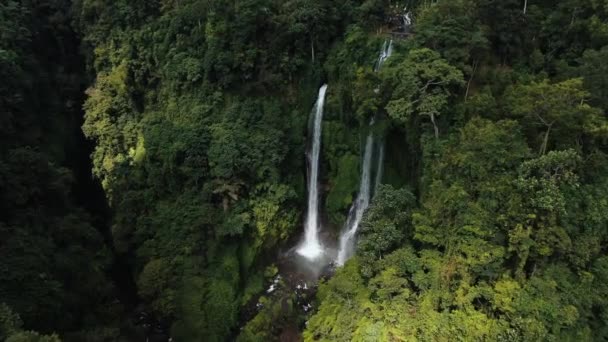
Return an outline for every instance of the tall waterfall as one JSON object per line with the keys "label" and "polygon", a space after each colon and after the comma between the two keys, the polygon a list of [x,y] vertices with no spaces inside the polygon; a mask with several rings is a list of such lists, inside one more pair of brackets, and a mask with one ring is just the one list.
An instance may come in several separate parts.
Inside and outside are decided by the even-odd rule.
{"label": "tall waterfall", "polygon": [[319,163],[321,143],[323,112],[327,85],[323,85],[320,89],[314,109],[313,130],[313,138],[311,150],[309,156],[309,162],[310,168],[308,176],[308,204],[307,213],[305,221],[305,235],[304,240],[297,252],[308,259],[312,260],[317,258],[323,254],[323,248],[319,241],[319,204],[318,183]]}
{"label": "tall waterfall", "polygon": [[[355,201],[351,207],[349,213],[344,230],[340,236],[338,256],[337,255],[336,264],[341,266],[351,257],[354,252],[356,234],[365,211],[369,206],[371,198],[371,170],[373,157],[374,143],[374,136],[372,128],[374,121],[373,117],[370,122],[370,131],[368,134],[363,155],[359,192]],[[374,183],[374,192],[381,180],[383,168],[384,156],[384,145],[382,141],[379,141],[376,175]],[[393,41],[384,42],[382,49],[375,67],[375,72],[379,71],[384,62],[391,56],[393,48]]]}

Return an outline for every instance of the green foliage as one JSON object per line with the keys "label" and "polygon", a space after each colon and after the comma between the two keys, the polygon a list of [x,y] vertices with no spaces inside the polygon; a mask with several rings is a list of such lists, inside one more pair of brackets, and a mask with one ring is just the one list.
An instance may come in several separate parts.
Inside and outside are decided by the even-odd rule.
{"label": "green foliage", "polygon": [[23,323],[18,314],[14,313],[6,304],[0,302],[0,336],[4,341],[23,342],[62,342],[56,334],[50,335],[42,335],[33,331],[22,331],[22,327]]}
{"label": "green foliage", "polygon": [[[407,1],[415,19],[411,36],[392,35],[395,52],[378,73],[373,70],[380,48],[401,17],[404,4],[381,0],[96,1],[88,0],[38,2],[8,0],[0,4],[0,293],[0,339],[11,341],[59,341],[55,331],[65,340],[120,340],[127,325],[108,275],[113,252],[132,269],[137,288],[138,303],[171,326],[171,336],[178,341],[221,341],[234,337],[241,310],[263,287],[264,277],[274,276],[278,270],[266,267],[277,249],[300,232],[304,195],[306,130],[314,95],[321,81],[329,84],[324,121],[320,188],[327,218],[340,225],[358,187],[362,144],[369,131],[386,142],[386,178],[393,185],[409,184],[412,190],[381,186],[362,221],[356,256],[319,287],[317,307],[303,335],[307,341],[551,341],[606,340],[608,263],[606,256],[608,214],[606,65],[608,38],[608,3],[594,0],[525,1],[505,0]],[[300,324],[291,293],[262,299],[265,307],[242,329],[238,341],[267,341]],[[81,207],[96,207],[85,181],[89,170],[78,128],[93,142],[92,172],[102,185],[111,208],[111,217],[94,218]],[[87,85],[83,122],[80,104]],[[110,221],[111,232],[105,230],[103,219]],[[426,130],[430,122],[435,139]]]}
{"label": "green foliage", "polygon": [[560,212],[565,211],[565,207],[566,201],[561,190],[564,186],[574,187],[578,187],[578,178],[576,172],[577,167],[581,162],[580,156],[573,150],[565,151],[552,151],[545,155],[539,158],[527,161],[520,166],[517,184],[519,190],[528,195],[527,199],[529,202],[526,208],[533,209]]}
{"label": "green foliage", "polygon": [[346,154],[339,159],[336,172],[335,181],[327,195],[327,202],[326,207],[330,216],[333,221],[340,222],[344,220],[337,220],[336,215],[347,210],[353,200],[354,193],[357,191],[359,180],[359,159],[355,156],[350,154]]}
{"label": "green foliage", "polygon": [[4,303],[0,303],[0,336],[3,340],[16,333],[20,330],[23,324],[18,314],[14,313],[9,306]]}
{"label": "green foliage", "polygon": [[153,299],[151,306],[156,312],[167,315],[173,314],[174,310],[172,302],[174,293],[169,287],[169,283],[172,277],[170,265],[164,259],[154,259],[148,262],[140,274],[137,282],[139,293],[142,298]]}
{"label": "green foliage", "polygon": [[94,220],[84,208],[95,202],[95,194],[89,182],[86,161],[88,152],[81,137],[79,122],[83,73],[77,39],[70,26],[69,2],[60,0],[44,3],[21,1],[4,1],[0,6],[0,88],[0,248],[0,297],[3,303],[0,307],[0,339],[14,341],[59,341],[58,335],[46,336],[33,331],[77,335],[116,323],[122,311],[116,301],[113,285],[108,278],[112,255],[102,234],[106,233],[106,228]]}
{"label": "green foliage", "polygon": [[399,124],[405,124],[419,116],[428,116],[432,123],[435,130],[435,135],[438,139],[439,133],[437,119],[447,107],[451,88],[460,86],[464,83],[462,74],[459,70],[452,66],[435,51],[428,49],[412,50],[401,63],[382,69],[381,73],[384,80],[383,88],[391,93],[389,102],[386,108],[389,116]]}
{"label": "green foliage", "polygon": [[[537,18],[532,16],[533,12],[530,8],[531,13],[527,15],[523,13],[523,7],[520,1],[514,0],[508,0],[497,2],[490,0],[478,0],[477,3],[480,26],[487,28],[486,37],[490,42],[495,54],[500,60],[505,61],[514,62],[523,57],[532,50],[532,43],[529,37],[533,30]],[[547,3],[547,6],[552,5]]]}
{"label": "green foliage", "polygon": [[[535,158],[522,133],[525,123],[510,120],[492,121],[473,117],[465,125],[438,142],[427,140],[423,146],[426,160],[419,208],[412,213],[412,198],[405,192],[397,197],[398,191],[383,187],[364,216],[357,257],[350,261],[330,280],[321,286],[318,295],[319,309],[311,319],[304,334],[305,340],[410,340],[414,341],[485,340],[521,341],[540,340],[595,340],[606,335],[602,321],[603,309],[593,313],[594,296],[605,292],[605,286],[594,288],[594,282],[603,280],[603,254],[592,241],[605,241],[605,235],[592,232],[594,228],[583,228],[589,214],[607,223],[605,215],[595,216],[598,205],[603,206],[605,201],[594,199],[582,183],[588,167],[581,167],[586,163],[575,150],[552,151]],[[602,190],[606,177],[596,175],[586,180]],[[594,153],[588,156],[604,170],[606,165],[601,156]],[[581,247],[590,253],[580,253]]]}
{"label": "green foliage", "polygon": [[261,309],[243,328],[235,341],[242,342],[248,342],[274,340],[279,336],[284,334],[289,337],[288,332],[298,329],[293,325],[300,323],[294,306],[294,302],[297,296],[288,289],[280,289],[268,297],[263,296],[259,299],[258,303],[262,305]]}
{"label": "green foliage", "polygon": [[356,116],[361,122],[365,122],[379,112],[381,105],[381,100],[379,96],[377,87],[380,83],[377,72],[373,72],[370,70],[360,68],[356,70],[354,82],[354,87],[352,91],[353,105],[356,109]]}
{"label": "green foliage", "polygon": [[606,111],[608,110],[608,102],[606,99],[608,96],[608,81],[606,77],[608,71],[604,62],[608,56],[608,45],[598,50],[586,50],[582,56],[578,60],[577,66],[568,68],[563,72],[570,77],[583,77],[585,89],[590,93],[590,103]]}
{"label": "green foliage", "polygon": [[358,271],[358,264],[355,257],[349,261],[342,269],[338,270],[334,276],[328,283],[320,285],[317,295],[318,300],[322,303],[319,308],[318,313],[309,320],[307,329],[304,333],[304,341],[311,341],[318,340],[323,341],[350,341],[354,340],[357,332],[357,323],[363,316],[367,305],[371,304],[368,299],[369,295],[369,291],[364,285],[363,280]]}
{"label": "green foliage", "polygon": [[276,184],[277,185],[261,184],[255,193],[262,194],[255,197],[251,200],[251,204],[253,212],[253,219],[255,223],[255,239],[254,244],[261,247],[270,248],[287,239],[291,234],[293,229],[297,223],[297,214],[289,204],[296,198],[296,194],[292,188],[286,185]]}
{"label": "green foliage", "polygon": [[599,110],[585,103],[589,96],[588,92],[583,89],[583,79],[573,79],[551,85],[547,80],[537,83],[516,86],[507,96],[508,107],[513,116],[519,119],[533,140],[539,141],[540,153],[544,154],[550,147],[565,148],[575,145],[576,141],[584,137],[590,138],[605,137],[607,130],[606,121]]}
{"label": "green foliage", "polygon": [[486,37],[486,29],[479,21],[477,2],[468,0],[459,0],[457,1],[441,1],[423,9],[418,15],[416,22],[416,31],[420,33],[414,37],[417,44],[434,50],[440,53],[450,64],[454,65],[467,74],[473,73],[473,64],[477,63],[484,57],[489,47],[489,43]]}
{"label": "green foliage", "polygon": [[413,229],[411,222],[411,209],[414,205],[415,201],[414,196],[408,191],[404,189],[395,190],[391,186],[380,185],[369,208],[366,213],[361,225],[360,239],[357,247],[360,258],[362,275],[369,277],[372,275],[371,267],[374,262],[390,252],[398,246],[402,244],[404,239],[412,237]]}
{"label": "green foliage", "polygon": [[55,335],[45,336],[35,332],[27,331],[29,332],[21,332],[11,336],[5,341],[9,342],[60,342],[61,340]]}

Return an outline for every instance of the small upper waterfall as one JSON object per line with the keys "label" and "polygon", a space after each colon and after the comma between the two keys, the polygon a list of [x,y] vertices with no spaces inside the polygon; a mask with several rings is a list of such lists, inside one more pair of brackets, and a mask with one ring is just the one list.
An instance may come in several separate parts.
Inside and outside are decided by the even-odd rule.
{"label": "small upper waterfall", "polygon": [[407,7],[408,6],[404,7],[403,12],[402,19],[403,17],[403,24],[405,29],[409,29],[409,28],[412,24],[411,12],[410,12]]}
{"label": "small upper waterfall", "polygon": [[[371,171],[374,149],[374,136],[373,132],[374,118],[370,120],[370,130],[367,137],[364,151],[359,191],[357,198],[350,208],[349,213],[344,230],[340,236],[338,255],[336,261],[336,265],[342,265],[351,257],[354,252],[355,238],[364,213],[370,204],[371,196]],[[375,191],[381,181],[383,168],[384,156],[384,145],[382,141],[378,141],[378,146],[377,167],[373,190]],[[392,40],[384,42],[382,49],[375,67],[375,71],[379,71],[386,60],[392,55],[393,45]]]}
{"label": "small upper waterfall", "polygon": [[310,169],[308,175],[308,204],[307,213],[305,221],[305,235],[304,240],[296,252],[308,259],[315,259],[323,254],[323,248],[319,240],[319,202],[318,183],[319,163],[321,143],[323,112],[327,85],[323,85],[320,89],[314,109],[312,146],[309,155],[309,161]]}
{"label": "small upper waterfall", "polygon": [[[381,183],[384,169],[385,148],[383,138],[376,141],[378,147],[377,164],[375,177],[374,188],[374,194],[375,194],[380,183]],[[386,40],[385,42],[376,67],[376,71],[379,71],[382,66],[387,59],[392,55],[393,49],[393,42],[391,39],[387,44]]]}
{"label": "small upper waterfall", "polygon": [[375,67],[375,72],[379,71],[381,67],[388,58],[392,55],[393,47],[393,42],[391,39],[389,42],[385,41],[383,45],[382,49]]}
{"label": "small upper waterfall", "polygon": [[[380,183],[381,183],[383,171],[384,155],[384,141],[382,140],[377,141],[378,149],[377,165],[374,186],[374,195]],[[393,42],[391,39],[388,43],[385,41],[376,66],[375,71],[378,72],[386,60],[392,55],[393,47]]]}

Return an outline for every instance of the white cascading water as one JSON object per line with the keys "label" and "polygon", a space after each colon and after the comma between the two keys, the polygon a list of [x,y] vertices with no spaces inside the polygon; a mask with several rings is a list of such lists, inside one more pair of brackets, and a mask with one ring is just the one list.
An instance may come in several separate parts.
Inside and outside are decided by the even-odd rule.
{"label": "white cascading water", "polygon": [[[363,157],[362,171],[361,175],[359,192],[355,201],[351,207],[346,224],[345,231],[341,234],[339,244],[339,249],[336,263],[341,266],[352,256],[354,247],[354,238],[364,213],[369,205],[370,197],[371,169],[373,149],[373,134],[370,132],[367,137]],[[373,120],[370,127],[373,123]]]}
{"label": "white cascading water", "polygon": [[[367,136],[363,159],[359,192],[355,201],[351,207],[349,213],[345,227],[339,239],[339,247],[336,263],[340,267],[353,255],[356,235],[364,213],[368,207],[371,199],[371,170],[374,141],[374,137],[372,127],[374,123],[373,117],[370,123],[370,131]],[[378,61],[374,71],[379,71],[384,62],[391,56],[393,48],[393,43],[391,39],[389,42],[384,42]],[[381,180],[384,155],[384,144],[380,142],[379,152],[374,189],[376,189]]]}
{"label": "white cascading water", "polygon": [[402,15],[404,26],[407,29],[411,26],[412,22],[411,13],[412,12],[408,11],[407,7],[408,6],[404,7],[403,12],[404,14]]}
{"label": "white cascading water", "polygon": [[381,67],[388,58],[392,55],[393,47],[393,42],[391,39],[389,42],[385,41],[383,45],[382,50],[379,56],[375,69],[376,72],[380,70]]}
{"label": "white cascading water", "polygon": [[308,204],[307,213],[305,221],[305,233],[304,240],[296,252],[301,255],[310,260],[318,259],[323,253],[323,248],[319,240],[319,211],[318,204],[319,200],[318,187],[319,160],[320,156],[321,140],[323,113],[327,85],[323,85],[319,91],[318,98],[314,108],[313,131],[313,138],[311,151],[309,158],[310,170],[308,176]]}

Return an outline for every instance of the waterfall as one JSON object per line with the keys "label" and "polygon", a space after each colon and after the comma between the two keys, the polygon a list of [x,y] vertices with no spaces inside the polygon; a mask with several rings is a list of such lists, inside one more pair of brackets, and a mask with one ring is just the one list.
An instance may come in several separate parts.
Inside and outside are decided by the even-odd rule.
{"label": "waterfall", "polygon": [[[378,187],[382,180],[384,168],[383,169],[384,163],[385,151],[384,140],[381,139],[377,141],[378,147],[378,152],[376,173],[375,177],[374,192],[374,196]],[[392,55],[393,47],[393,42],[391,39],[386,47],[386,40],[383,49],[383,51],[380,56],[376,71],[379,71],[380,68],[388,58]]]}
{"label": "waterfall", "polygon": [[[377,141],[378,149],[377,163],[375,179],[374,186],[374,196],[378,187],[382,180],[384,168],[383,169],[384,163],[385,151],[384,140],[381,139]],[[393,41],[391,40],[387,44],[386,40],[385,42],[377,64],[376,71],[379,71],[382,66],[387,59],[392,55],[393,49]]]}
{"label": "waterfall", "polygon": [[305,235],[304,240],[297,252],[308,259],[312,260],[317,258],[323,254],[323,248],[319,241],[319,205],[318,182],[319,164],[321,140],[323,113],[327,85],[323,85],[320,89],[314,109],[313,130],[313,137],[311,150],[309,154],[309,159],[310,169],[308,175],[308,204],[307,213],[305,221]]}
{"label": "waterfall", "polygon": [[[363,157],[359,192],[355,201],[350,209],[344,230],[340,236],[339,243],[339,249],[336,264],[341,266],[351,257],[354,252],[356,234],[365,211],[368,207],[371,199],[371,167],[373,158],[374,140],[374,136],[372,128],[374,123],[374,118],[372,118],[369,125],[370,129],[366,141]],[[374,70],[378,72],[386,60],[392,55],[393,45],[393,40],[383,42],[384,43]],[[384,156],[384,144],[380,140],[378,150],[376,175],[374,185],[374,192],[381,180],[383,168]]]}
{"label": "waterfall", "polygon": [[340,236],[338,256],[336,262],[339,265],[343,265],[353,253],[354,249],[354,239],[365,210],[369,205],[371,194],[370,195],[371,181],[371,167],[374,142],[373,135],[371,131],[371,127],[373,124],[373,119],[370,123],[370,132],[367,137],[363,157],[363,162],[361,172],[361,177],[359,191],[358,195],[349,212],[345,230]]}
{"label": "waterfall", "polygon": [[379,71],[381,67],[388,58],[392,55],[393,47],[393,42],[391,39],[389,42],[385,41],[384,43],[374,70],[377,72]]}
{"label": "waterfall", "polygon": [[402,15],[404,27],[405,30],[408,30],[412,23],[411,13],[412,12],[408,11],[407,5],[403,10],[403,15]]}

